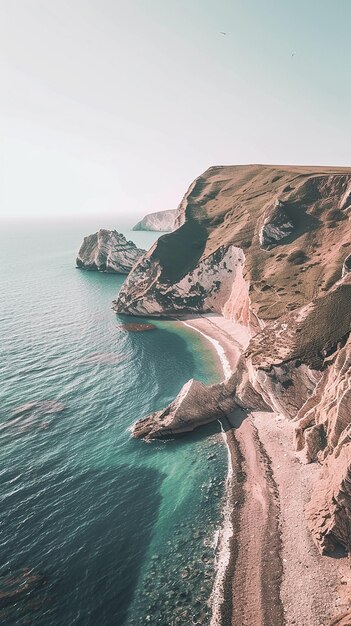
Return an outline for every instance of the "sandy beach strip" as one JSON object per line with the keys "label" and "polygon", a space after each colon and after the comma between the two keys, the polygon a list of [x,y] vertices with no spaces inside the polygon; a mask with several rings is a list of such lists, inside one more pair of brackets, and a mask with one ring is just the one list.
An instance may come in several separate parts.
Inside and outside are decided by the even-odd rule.
{"label": "sandy beach strip", "polygon": [[178,319],[186,326],[198,332],[213,346],[217,353],[221,363],[223,370],[224,379],[228,379],[236,368],[239,358],[248,345],[250,338],[248,330],[242,325],[226,319],[219,315],[213,314],[205,314],[203,315],[182,317]]}
{"label": "sandy beach strip", "polygon": [[[246,412],[238,409],[222,421],[229,459],[226,495],[222,517],[223,523],[219,536],[216,574],[212,596],[213,617],[210,626],[329,626],[331,620],[348,608],[350,601],[351,576],[348,559],[332,559],[320,555],[311,538],[304,515],[304,507],[309,498],[312,485],[319,468],[316,464],[302,465],[292,451],[292,425],[290,421],[272,412]],[[225,379],[234,371],[239,358],[250,340],[246,329],[217,315],[188,316],[182,322],[202,334],[215,348],[221,362]]]}
{"label": "sandy beach strip", "polygon": [[[218,536],[215,568],[216,572],[210,601],[212,609],[212,615],[210,626],[226,626],[231,624],[232,604],[231,598],[232,592],[231,576],[238,551],[238,537],[234,530],[240,524],[236,513],[240,510],[238,504],[243,502],[243,493],[238,478],[241,474],[241,466],[242,460],[239,448],[229,421],[220,420],[223,438],[228,451],[228,468],[223,509],[222,510],[222,523]],[[183,324],[199,333],[210,343],[217,353],[223,372],[223,379],[227,380],[235,370],[239,359],[251,339],[248,330],[241,325],[214,314],[208,314],[199,316],[192,315],[179,319]]]}

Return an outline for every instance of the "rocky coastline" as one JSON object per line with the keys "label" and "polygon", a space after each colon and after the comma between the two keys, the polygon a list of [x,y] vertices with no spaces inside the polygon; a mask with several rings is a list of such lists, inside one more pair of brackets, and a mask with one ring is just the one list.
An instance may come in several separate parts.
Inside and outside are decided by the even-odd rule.
{"label": "rocky coastline", "polygon": [[[133,268],[113,306],[118,313],[146,316],[199,316],[203,328],[199,330],[219,344],[232,370],[223,382],[208,387],[192,379],[168,407],[139,421],[134,427],[133,436],[149,439],[173,436],[217,419],[224,420],[232,465],[232,537],[220,619],[211,624],[245,623],[249,626],[276,624],[317,626],[350,623],[351,575],[347,557],[351,550],[351,391],[350,387],[351,359],[351,275],[349,271],[351,191],[351,168],[322,168],[283,166],[228,166],[211,168],[192,183],[180,206],[177,231],[161,237]],[[239,325],[246,340],[238,342],[233,329]],[[237,356],[228,358],[231,346]],[[210,316],[223,320],[215,325]]]}

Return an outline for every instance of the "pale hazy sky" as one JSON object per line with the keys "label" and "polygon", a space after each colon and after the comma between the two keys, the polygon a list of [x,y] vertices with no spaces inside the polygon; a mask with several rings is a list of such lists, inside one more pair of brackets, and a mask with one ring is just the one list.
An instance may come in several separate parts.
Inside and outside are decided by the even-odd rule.
{"label": "pale hazy sky", "polygon": [[136,214],[177,206],[189,183],[210,165],[245,163],[287,163],[351,165],[351,111],[351,0],[0,0],[0,214],[5,217],[80,216],[87,214],[113,214],[117,215]]}

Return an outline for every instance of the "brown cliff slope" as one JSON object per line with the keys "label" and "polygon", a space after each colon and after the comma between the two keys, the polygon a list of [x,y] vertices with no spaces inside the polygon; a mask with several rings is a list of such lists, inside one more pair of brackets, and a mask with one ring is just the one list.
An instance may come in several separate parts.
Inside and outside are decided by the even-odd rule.
{"label": "brown cliff slope", "polygon": [[[178,284],[202,262],[232,245],[242,249],[245,255],[244,277],[250,285],[251,312],[265,320],[277,318],[288,310],[292,310],[310,302],[315,296],[329,289],[332,284],[341,277],[344,262],[350,251],[350,234],[348,218],[351,202],[351,168],[338,168],[280,167],[253,165],[213,167],[197,178],[186,193],[179,207],[179,229],[173,233],[162,236],[140,262],[137,270],[121,292],[117,306],[118,311],[142,313],[143,305],[153,313],[170,312],[174,303],[184,295],[183,284],[178,293],[170,293],[169,286]],[[184,305],[185,310],[202,310],[206,294],[198,294],[197,299],[188,306]],[[149,301],[159,306],[153,308]],[[160,290],[167,293],[160,297]]]}

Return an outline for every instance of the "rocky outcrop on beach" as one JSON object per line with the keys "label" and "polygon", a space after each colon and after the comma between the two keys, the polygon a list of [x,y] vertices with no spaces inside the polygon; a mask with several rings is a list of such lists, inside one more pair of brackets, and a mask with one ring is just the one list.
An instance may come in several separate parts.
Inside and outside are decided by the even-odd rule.
{"label": "rocky outcrop on beach", "polygon": [[85,237],[78,253],[76,260],[77,267],[81,269],[94,270],[111,273],[128,274],[132,268],[146,251],[138,248],[132,241],[127,241],[124,235],[114,230],[101,229],[97,232]]}
{"label": "rocky outcrop on beach", "polygon": [[170,232],[176,228],[175,221],[177,216],[178,210],[176,209],[167,209],[169,210],[160,211],[148,214],[132,228],[136,231],[142,230],[145,231]]}
{"label": "rocky outcrop on beach", "polygon": [[138,421],[133,428],[133,434],[135,437],[148,439],[163,438],[195,429],[193,424],[202,425],[212,421],[214,416],[217,412],[217,407],[216,403],[221,392],[221,386],[217,384],[216,389],[212,388],[209,395],[207,386],[200,382],[191,378],[183,387],[181,391],[176,398],[166,409],[156,412],[145,418]]}
{"label": "rocky outcrop on beach", "polygon": [[295,430],[294,445],[299,462],[320,464],[320,478],[315,481],[306,514],[311,533],[321,552],[330,552],[339,546],[351,551],[351,400],[350,395],[351,257],[351,169],[347,168],[254,166],[212,167],[193,182],[180,205],[176,231],[161,237],[138,262],[126,281],[114,306],[117,312],[136,315],[205,314],[213,311],[250,328],[251,340],[231,378],[220,384],[208,387],[190,380],[171,405],[136,424],[133,431],[136,437],[156,438],[189,430],[240,407],[246,414],[259,409],[272,411],[291,421]]}

